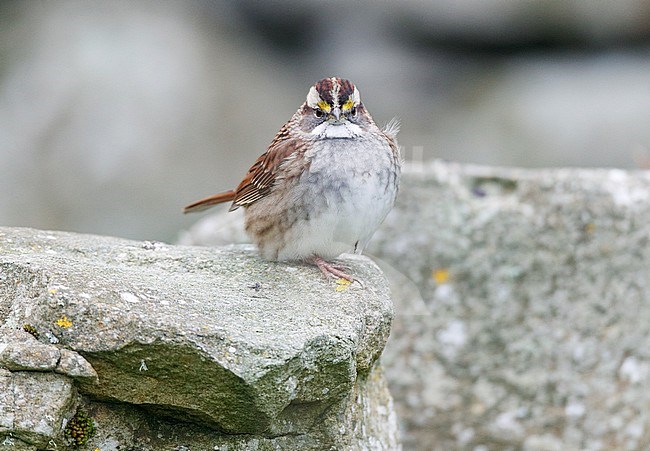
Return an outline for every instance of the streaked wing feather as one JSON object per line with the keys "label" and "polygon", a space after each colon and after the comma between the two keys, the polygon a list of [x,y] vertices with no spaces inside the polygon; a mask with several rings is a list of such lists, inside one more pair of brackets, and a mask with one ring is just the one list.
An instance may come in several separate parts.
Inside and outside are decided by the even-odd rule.
{"label": "streaked wing feather", "polygon": [[[262,198],[268,194],[275,181],[284,160],[301,150],[300,140],[292,139],[281,132],[272,143],[267,152],[260,156],[254,164],[250,168],[248,173],[235,191],[236,193],[231,209],[249,205]],[[283,137],[285,139],[277,139]]]}

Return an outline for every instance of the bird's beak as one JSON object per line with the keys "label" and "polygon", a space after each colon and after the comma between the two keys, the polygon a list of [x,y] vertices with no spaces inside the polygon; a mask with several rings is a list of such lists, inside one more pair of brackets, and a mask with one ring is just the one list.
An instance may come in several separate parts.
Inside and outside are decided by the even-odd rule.
{"label": "bird's beak", "polygon": [[339,107],[337,107],[333,109],[330,114],[330,118],[336,119],[335,120],[336,123],[340,122],[341,111]]}

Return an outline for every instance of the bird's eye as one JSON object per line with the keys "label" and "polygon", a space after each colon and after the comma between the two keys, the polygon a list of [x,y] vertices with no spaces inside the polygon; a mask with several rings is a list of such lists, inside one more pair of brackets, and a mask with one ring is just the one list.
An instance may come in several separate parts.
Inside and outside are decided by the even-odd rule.
{"label": "bird's eye", "polygon": [[314,115],[318,118],[322,118],[324,116],[324,112],[322,110],[318,109],[314,109]]}
{"label": "bird's eye", "polygon": [[358,112],[356,107],[353,107],[350,111],[350,116],[355,117],[357,116]]}

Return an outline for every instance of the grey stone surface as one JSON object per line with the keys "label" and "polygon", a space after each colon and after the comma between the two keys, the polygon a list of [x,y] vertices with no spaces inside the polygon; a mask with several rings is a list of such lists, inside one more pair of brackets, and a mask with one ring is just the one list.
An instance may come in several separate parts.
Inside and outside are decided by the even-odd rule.
{"label": "grey stone surface", "polygon": [[13,371],[23,370],[42,371],[52,370],[56,367],[61,355],[59,349],[53,346],[40,343],[36,339],[26,332],[15,330],[10,330],[3,333],[0,337],[0,366]]}
{"label": "grey stone surface", "polygon": [[44,449],[51,440],[55,440],[59,438],[66,421],[73,415],[77,399],[75,390],[70,379],[62,375],[46,372],[31,372],[25,371],[9,372],[4,370],[0,377],[0,447],[5,446],[15,449]]}
{"label": "grey stone surface", "polygon": [[12,376],[13,382],[14,410],[15,414],[13,429],[16,436],[27,442],[40,446],[44,446],[59,434],[63,426],[63,419],[71,417],[76,399],[72,383],[67,377],[50,373],[14,372]]}
{"label": "grey stone surface", "polygon": [[[335,443],[325,444],[319,431],[313,431],[307,434],[289,434],[276,436],[219,434],[199,425],[153,418],[144,411],[132,408],[125,404],[114,405],[95,401],[86,407],[97,423],[97,435],[92,443],[103,451],[117,451],[117,446],[127,443],[137,443],[145,450],[170,450],[184,445],[193,450],[226,450],[230,451],[271,450],[399,450],[397,423],[385,380],[378,366],[373,366],[367,378],[361,378],[345,401],[321,418],[322,423],[318,429],[339,437]],[[141,438],[146,437],[146,442]]]}
{"label": "grey stone surface", "polygon": [[[109,444],[159,449],[182,445],[170,437],[186,436],[191,449],[212,449],[218,442],[236,449],[283,447],[289,449],[398,449],[396,419],[382,373],[375,365],[388,337],[393,311],[386,282],[380,270],[365,257],[349,256],[342,260],[366,285],[342,286],[326,281],[315,267],[263,262],[250,247],[210,248],[186,247],[97,236],[0,227],[0,277],[10,285],[4,289],[10,300],[0,333],[10,350],[22,336],[36,348],[61,350],[59,358],[46,368],[34,366],[25,369],[51,369],[73,377],[88,411],[104,412],[95,420],[100,432],[90,445],[112,450]],[[117,402],[132,409],[129,415],[164,437],[164,430],[176,431],[167,439],[143,437],[112,422],[111,406],[98,401]],[[72,384],[72,379],[57,373],[11,372],[36,386],[46,377]],[[27,321],[39,331],[39,341],[20,329]],[[37,430],[29,424],[19,431]],[[19,419],[14,419],[14,432],[18,431]],[[195,424],[174,423],[178,419]],[[30,441],[26,432],[19,436]]]}
{"label": "grey stone surface", "polygon": [[13,385],[12,374],[7,369],[0,368],[0,432],[10,431],[13,426],[15,417]]}
{"label": "grey stone surface", "polygon": [[[650,449],[650,304],[650,173],[642,171],[571,169],[531,170],[474,166],[436,161],[427,165],[406,167],[397,204],[371,242],[368,250],[390,279],[396,311],[392,334],[382,359],[401,423],[405,449],[429,450],[470,449],[583,450]],[[210,237],[194,228],[183,239],[198,242]],[[209,230],[206,217],[200,230]]]}
{"label": "grey stone surface", "polygon": [[386,352],[387,377],[406,431],[405,448],[446,449],[486,446],[490,449],[530,449],[641,450],[650,448],[650,417],[646,414],[650,399],[650,173],[641,171],[565,169],[551,170],[528,170],[468,166],[439,162],[407,170],[398,204],[374,240],[370,251],[413,281],[420,294],[397,300],[400,305],[425,304],[427,315],[408,315],[398,306],[393,335]]}
{"label": "grey stone surface", "polygon": [[98,378],[97,373],[89,362],[76,352],[66,349],[60,349],[60,358],[55,369],[55,372],[67,375],[73,378],[77,378],[91,382],[96,382]]}

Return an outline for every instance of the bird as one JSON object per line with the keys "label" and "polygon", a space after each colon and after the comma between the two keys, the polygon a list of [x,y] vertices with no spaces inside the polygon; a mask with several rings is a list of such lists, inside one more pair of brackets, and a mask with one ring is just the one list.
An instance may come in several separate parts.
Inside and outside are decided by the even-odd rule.
{"label": "bird", "polygon": [[394,205],[398,193],[401,170],[400,149],[396,140],[400,122],[393,118],[383,129],[377,126],[361,99],[359,91],[353,83],[340,77],[329,77],[316,82],[309,90],[304,103],[280,129],[265,152],[255,161],[237,187],[199,200],[186,206],[184,213],[199,212],[218,204],[231,202],[230,211],[243,207],[245,211],[245,229],[264,259],[272,261],[299,261],[317,266],[325,277],[355,281],[344,266],[330,261],[349,251],[360,254]]}

